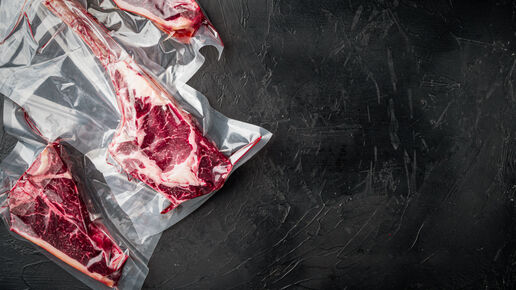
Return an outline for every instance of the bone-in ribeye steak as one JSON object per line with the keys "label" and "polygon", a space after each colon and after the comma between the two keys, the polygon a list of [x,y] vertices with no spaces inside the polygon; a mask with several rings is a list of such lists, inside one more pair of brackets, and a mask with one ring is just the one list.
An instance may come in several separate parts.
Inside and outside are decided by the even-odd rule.
{"label": "bone-in ribeye steak", "polygon": [[80,195],[69,166],[65,161],[67,157],[62,146],[58,144],[50,144],[41,153],[30,167],[18,181],[8,195],[8,201],[11,225],[10,229],[21,236],[44,249],[67,264],[93,278],[111,287],[117,283],[121,275],[123,265],[128,257],[107,233],[104,227],[91,221],[85,205]]}
{"label": "bone-in ribeye steak", "polygon": [[232,165],[228,158],[220,152],[214,144],[205,138],[194,122],[190,114],[181,109],[173,97],[154,79],[140,68],[136,63],[79,4],[72,0],[45,0],[44,4],[82,38],[105,68],[113,82],[121,115],[121,122],[108,148],[109,152],[126,173],[142,181],[168,198],[171,204],[162,213],[168,212],[184,201],[213,192],[222,186],[230,173]]}
{"label": "bone-in ribeye steak", "polygon": [[160,29],[183,43],[189,43],[190,39],[196,32],[202,24],[207,22],[205,17],[197,3],[193,0],[114,0],[115,4],[122,9],[145,17],[150,20]]}

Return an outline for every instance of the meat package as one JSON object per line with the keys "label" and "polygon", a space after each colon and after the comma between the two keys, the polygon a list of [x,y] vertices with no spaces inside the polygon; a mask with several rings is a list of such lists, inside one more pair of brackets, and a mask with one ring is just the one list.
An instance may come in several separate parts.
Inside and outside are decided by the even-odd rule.
{"label": "meat package", "polygon": [[202,135],[189,114],[180,108],[171,95],[154,79],[148,74],[100,27],[95,22],[80,5],[71,0],[45,0],[44,5],[60,18],[76,33],[81,37],[104,67],[110,77],[114,87],[122,117],[120,124],[109,146],[109,152],[122,168],[130,175],[144,182],[168,198],[171,204],[162,213],[166,213],[185,201],[215,191],[221,187],[231,171],[232,165],[227,157],[220,152],[215,145]]}
{"label": "meat package", "polygon": [[102,225],[92,222],[70,167],[66,160],[67,156],[61,144],[49,144],[37,157],[29,168],[22,176],[8,194],[8,202],[10,222],[10,230],[44,249],[73,268],[110,287],[115,286],[120,278],[123,266],[128,257],[113,239]]}
{"label": "meat package", "polygon": [[169,35],[182,42],[188,43],[192,37],[202,24],[209,24],[200,7],[194,0],[153,0],[149,1],[127,0],[114,0],[115,4],[122,9],[145,17],[152,21],[156,26]]}
{"label": "meat package", "polygon": [[273,134],[261,127],[228,118],[211,107],[207,98],[186,83],[205,61],[199,49],[207,45],[215,46],[220,52],[223,46],[218,34],[194,0],[157,0],[143,1],[121,0],[46,0],[0,1],[0,15],[10,15],[0,19],[0,94],[4,96],[4,130],[19,140],[14,149],[0,164],[0,211],[12,232],[42,249],[45,254],[90,287],[96,289],[140,289],[148,272],[148,263],[163,231],[180,221],[198,208],[223,186],[231,174],[265,146]]}

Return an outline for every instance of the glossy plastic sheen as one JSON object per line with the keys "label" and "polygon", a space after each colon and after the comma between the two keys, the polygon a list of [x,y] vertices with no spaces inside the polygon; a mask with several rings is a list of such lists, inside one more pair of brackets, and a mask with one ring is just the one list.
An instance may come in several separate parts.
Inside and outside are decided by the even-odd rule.
{"label": "glossy plastic sheen", "polygon": [[220,188],[231,171],[232,165],[227,157],[222,154],[199,130],[188,113],[182,110],[173,97],[137,65],[133,59],[100,28],[86,11],[74,1],[60,0],[45,0],[43,4],[59,17],[81,37],[105,68],[113,83],[122,117],[121,122],[108,148],[113,157],[125,172],[149,185],[170,200],[170,204],[162,213],[168,212],[187,200],[210,193]]}
{"label": "glossy plastic sheen", "polygon": [[[171,200],[136,179],[129,180],[123,167],[109,154],[108,147],[117,132],[123,115],[111,79],[99,58],[92,55],[92,49],[71,29],[36,0],[23,12],[30,21],[22,22],[15,32],[3,46],[5,54],[0,55],[0,92],[25,109],[34,120],[46,140],[62,139],[88,157],[103,176],[91,181],[96,190],[109,190],[110,197],[104,206],[119,209],[129,218],[140,243],[173,225],[202,205],[213,193],[203,195],[185,202],[166,214],[160,214],[171,206]],[[228,118],[213,109],[203,95],[182,81],[190,77],[194,68],[198,68],[200,56],[198,48],[210,42],[202,42],[200,36],[205,36],[202,25],[188,46],[171,40],[162,41],[151,32],[154,27],[151,22],[117,9],[107,1],[88,1],[88,11],[109,28],[111,38],[101,39],[106,30],[92,20],[84,18],[98,46],[94,50],[101,58],[134,62],[152,80],[165,91],[168,99],[189,114],[203,136],[228,158],[232,166],[231,173],[246,162],[269,141],[271,134],[263,128]],[[161,49],[165,43],[175,45],[171,53],[164,53]]]}
{"label": "glossy plastic sheen", "polygon": [[65,161],[67,157],[62,146],[58,144],[49,144],[38,156],[30,167],[18,181],[8,195],[8,202],[10,217],[10,229],[26,239],[39,246],[67,264],[98,281],[110,287],[115,286],[120,278],[122,272],[122,268],[128,257],[101,225],[92,222],[80,194],[69,165]]}
{"label": "glossy plastic sheen", "polygon": [[114,0],[115,4],[122,9],[145,17],[150,20],[163,31],[181,42],[188,43],[193,36],[198,30],[202,24],[209,25],[198,4],[193,0],[152,0],[148,1],[128,0]]}
{"label": "glossy plastic sheen", "polygon": [[93,289],[108,289],[116,285],[120,289],[140,289],[148,272],[147,264],[160,236],[159,234],[141,241],[132,225],[130,220],[116,204],[109,200],[109,190],[103,186],[94,187],[90,184],[99,174],[85,157],[67,144],[54,142],[49,144],[43,139],[35,124],[23,109],[7,99],[4,102],[4,128],[6,133],[17,137],[19,141],[12,151],[0,164],[0,193],[0,212],[12,231],[22,238],[40,247],[42,253]]}

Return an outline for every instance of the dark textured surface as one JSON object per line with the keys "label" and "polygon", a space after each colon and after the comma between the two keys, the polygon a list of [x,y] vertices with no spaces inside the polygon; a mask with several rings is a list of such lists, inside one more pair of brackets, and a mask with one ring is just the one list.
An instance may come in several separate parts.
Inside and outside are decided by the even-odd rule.
{"label": "dark textured surface", "polygon": [[[201,4],[223,37],[227,48],[221,61],[215,62],[215,52],[207,48],[208,62],[190,83],[209,97],[213,106],[230,117],[262,125],[276,134],[269,145],[255,158],[235,173],[224,188],[199,210],[164,234],[150,263],[150,270],[144,289],[255,289],[420,288],[424,289],[463,288],[512,289],[516,286],[516,229],[514,197],[516,190],[516,163],[515,28],[516,6],[510,1],[466,1],[444,0],[423,1],[249,0],[200,0]],[[13,239],[3,227],[0,231],[1,288],[67,289],[84,286],[25,243]],[[3,157],[14,139],[4,136],[2,141]]]}

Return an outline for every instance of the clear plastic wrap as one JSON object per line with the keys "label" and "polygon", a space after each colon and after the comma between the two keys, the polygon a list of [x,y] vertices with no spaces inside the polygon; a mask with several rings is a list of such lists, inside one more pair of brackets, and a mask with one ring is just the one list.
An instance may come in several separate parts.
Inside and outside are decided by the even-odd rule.
{"label": "clear plastic wrap", "polygon": [[0,212],[12,232],[40,247],[45,255],[90,287],[96,289],[118,288],[123,289],[140,289],[148,272],[147,264],[159,238],[159,234],[142,241],[138,238],[129,219],[120,209],[106,208],[105,195],[109,194],[106,188],[95,189],[86,177],[100,175],[84,155],[80,153],[67,144],[59,141],[47,142],[37,134],[37,126],[31,121],[26,112],[7,99],[4,103],[4,126],[7,133],[17,136],[19,140],[14,149],[0,164],[0,175],[2,179],[0,200],[1,208]]}
{"label": "clear plastic wrap", "polygon": [[[16,30],[4,43],[0,57],[0,92],[24,108],[32,117],[47,140],[61,139],[88,157],[102,174],[102,178],[91,180],[96,190],[109,188],[110,197],[105,197],[106,203],[114,202],[117,206],[108,204],[107,208],[118,207],[128,216],[140,241],[157,234],[176,223],[196,209],[210,197],[212,193],[186,201],[167,214],[161,214],[170,204],[169,200],[141,182],[130,180],[108,153],[108,147],[118,127],[121,117],[115,93],[103,67],[80,37],[42,5],[40,0],[28,2],[22,13],[27,21],[18,24]],[[189,44],[167,39],[146,19],[118,10],[113,11],[111,1],[89,1],[87,10],[107,26],[116,42],[122,45],[122,53],[133,59],[174,98],[181,108],[190,114],[201,131],[232,163],[232,172],[256,154],[270,139],[271,134],[263,128],[227,118],[210,107],[206,98],[185,83],[201,65],[203,59],[199,51],[200,47],[220,41],[214,32],[207,33],[200,28]],[[174,46],[168,52],[164,50],[165,44]],[[19,7],[3,7],[14,10]]]}
{"label": "clear plastic wrap", "polygon": [[[189,7],[181,9],[173,9],[172,13],[177,13],[177,15],[165,15],[176,21],[180,20],[184,13],[197,19],[192,23],[184,23],[193,34],[174,36],[174,27],[159,25],[160,20],[151,21],[142,16],[116,8],[115,2],[122,8],[131,9],[124,4],[131,1],[92,0],[80,2],[87,8],[88,12],[111,32],[111,36],[135,57],[138,62],[145,65],[147,70],[168,83],[177,80],[184,82],[188,81],[199,69],[205,61],[204,56],[200,53],[200,49],[206,46],[211,46],[217,49],[220,57],[223,51],[224,45],[218,33],[208,20],[206,16],[194,0],[155,0],[146,2],[160,3],[160,5],[169,4],[174,6],[187,4],[195,7]],[[185,9],[196,9],[192,12],[181,11]],[[162,31],[157,27],[162,27]]]}

